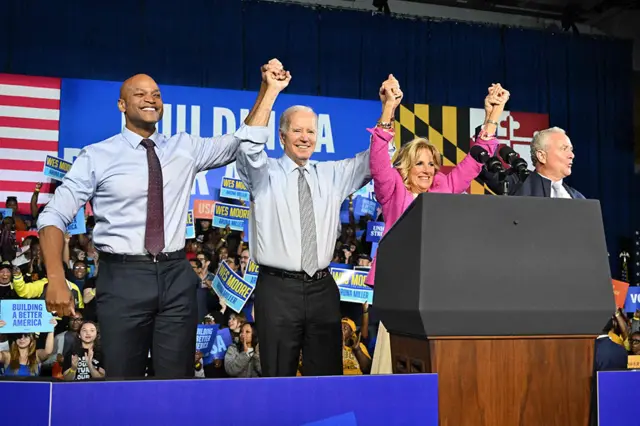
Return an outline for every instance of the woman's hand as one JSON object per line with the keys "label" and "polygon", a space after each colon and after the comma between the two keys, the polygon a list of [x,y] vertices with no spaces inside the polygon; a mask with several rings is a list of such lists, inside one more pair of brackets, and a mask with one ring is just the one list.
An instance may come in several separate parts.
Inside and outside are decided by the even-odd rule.
{"label": "woman's hand", "polygon": [[88,365],[92,365],[92,362],[94,357],[94,353],[93,348],[88,348],[87,351],[86,357],[87,363]]}
{"label": "woman's hand", "polygon": [[398,80],[391,74],[390,74],[387,80],[382,83],[379,93],[380,99],[384,107],[391,106],[395,110],[400,104],[402,100],[403,96]]}
{"label": "woman's hand", "polygon": [[71,366],[74,370],[77,369],[78,365],[79,358],[78,357],[76,354],[73,354],[71,358]]}
{"label": "woman's hand", "polygon": [[0,320],[0,328],[5,326],[6,324],[6,322],[2,320]]}

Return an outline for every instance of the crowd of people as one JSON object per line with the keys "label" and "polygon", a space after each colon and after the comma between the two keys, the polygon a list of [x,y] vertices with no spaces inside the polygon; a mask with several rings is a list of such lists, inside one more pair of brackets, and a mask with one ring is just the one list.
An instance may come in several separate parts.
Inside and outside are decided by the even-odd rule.
{"label": "crowd of people", "polygon": [[[424,137],[405,142],[391,163],[388,148],[394,137],[394,115],[403,98],[399,82],[391,75],[380,85],[381,116],[372,118],[370,144],[354,157],[334,162],[310,162],[316,144],[317,116],[309,106],[292,106],[282,113],[278,127],[284,154],[280,159],[269,158],[264,149],[269,136],[267,125],[274,102],[292,77],[275,58],[261,68],[262,83],[256,102],[242,126],[234,134],[206,139],[182,133],[168,138],[158,133],[155,126],[162,117],[163,107],[159,86],[147,75],[135,75],[122,85],[118,107],[127,120],[122,133],[84,148],[47,205],[38,209],[39,184],[35,187],[30,217],[17,211],[17,199],[6,200],[14,215],[4,218],[1,237],[0,299],[43,299],[55,325],[54,333],[3,335],[0,340],[3,375],[50,376],[64,380],[141,377],[239,377],[391,373],[389,335],[380,321],[370,319],[369,304],[340,303],[340,293],[329,269],[331,262],[370,269],[366,282],[375,291],[375,254],[363,234],[368,220],[383,220],[385,234],[419,195],[426,192],[462,194],[479,175],[491,185],[493,178],[480,159],[469,154],[448,173],[443,173],[440,152]],[[196,238],[185,241],[186,216],[193,179],[198,172],[227,165],[233,161],[251,196],[248,244],[241,232],[217,228],[207,218],[196,221]],[[517,174],[509,174],[511,195],[562,198],[584,198],[565,183],[575,157],[569,137],[559,128],[538,131],[531,144],[531,159],[535,169],[525,181]],[[232,310],[212,285],[222,261],[243,277],[251,260],[260,266],[255,290],[240,313]],[[491,84],[484,101],[485,119],[473,143],[491,157],[498,148],[497,129],[510,93],[499,84]],[[197,324],[213,324],[229,329],[231,339],[223,357],[214,358],[195,350]],[[380,210],[375,217],[354,218],[352,194],[372,180]],[[619,321],[617,329],[606,330],[608,340],[636,352],[640,348],[637,333],[622,330]],[[87,233],[73,236],[64,233],[78,210],[90,201],[94,215],[85,217]],[[340,223],[340,210],[344,200],[349,200],[349,223]],[[16,231],[39,231],[16,240]]]}

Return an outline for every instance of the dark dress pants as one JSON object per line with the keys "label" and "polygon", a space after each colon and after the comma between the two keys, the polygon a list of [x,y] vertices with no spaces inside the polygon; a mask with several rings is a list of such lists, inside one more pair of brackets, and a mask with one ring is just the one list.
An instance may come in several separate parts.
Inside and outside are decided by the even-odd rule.
{"label": "dark dress pants", "polygon": [[151,348],[155,378],[194,378],[194,370],[197,323],[197,304],[196,293],[200,280],[186,259],[152,262],[129,262],[101,259],[96,289],[97,310],[100,321],[100,335],[106,378],[135,378],[144,377],[147,363],[148,353]]}
{"label": "dark dress pants", "polygon": [[255,311],[262,376],[267,377],[296,376],[301,348],[303,355],[303,376],[342,375],[342,335],[339,290],[331,274],[319,280],[309,281],[271,275],[261,270],[255,288]]}

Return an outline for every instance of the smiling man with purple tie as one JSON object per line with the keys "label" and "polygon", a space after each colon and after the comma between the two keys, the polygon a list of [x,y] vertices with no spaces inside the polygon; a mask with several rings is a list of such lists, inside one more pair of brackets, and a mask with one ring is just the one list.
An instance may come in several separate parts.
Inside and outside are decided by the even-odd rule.
{"label": "smiling man with purple tie", "polygon": [[[100,269],[97,282],[97,305],[105,367],[109,377],[144,377],[148,353],[151,348],[155,376],[166,378],[193,378],[197,317],[196,293],[200,282],[186,258],[184,249],[187,212],[191,190],[196,174],[202,171],[225,166],[235,160],[236,151],[241,141],[265,143],[269,135],[267,125],[275,97],[259,97],[244,123],[235,133],[211,138],[205,138],[184,133],[166,137],[156,131],[156,124],[162,119],[163,103],[160,90],[154,80],[146,75],[136,75],[123,82],[117,107],[125,116],[125,126],[121,133],[83,149],[50,202],[39,217],[38,228],[49,281],[46,301],[48,310],[64,316],[74,314],[73,299],[66,285],[62,261],[63,233],[85,202],[91,201],[95,219],[93,241],[100,254]],[[263,67],[262,72],[280,66],[273,60]]]}

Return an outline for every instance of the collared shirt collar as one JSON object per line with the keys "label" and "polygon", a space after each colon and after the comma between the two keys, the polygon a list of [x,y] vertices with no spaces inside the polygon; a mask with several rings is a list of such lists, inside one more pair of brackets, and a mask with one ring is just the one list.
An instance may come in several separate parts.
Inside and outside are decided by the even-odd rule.
{"label": "collared shirt collar", "polygon": [[[294,171],[301,167],[293,161],[290,157],[285,154],[279,159],[281,165],[287,174],[289,174]],[[312,169],[316,162],[310,160],[303,166],[306,171],[311,172]]]}
{"label": "collared shirt collar", "polygon": [[[145,138],[137,134],[125,127],[123,127],[122,134],[125,140],[129,143],[132,148],[136,149],[140,145],[141,141]],[[162,143],[165,140],[161,136],[157,130],[148,138],[153,140],[156,145],[160,148]]]}
{"label": "collared shirt collar", "polygon": [[[553,180],[543,175],[539,172],[537,172],[539,176],[540,175],[543,178],[549,180],[552,184],[555,183]],[[562,179],[558,181],[561,185],[563,183],[563,179]]]}

